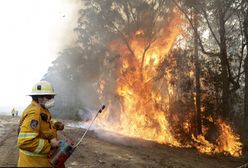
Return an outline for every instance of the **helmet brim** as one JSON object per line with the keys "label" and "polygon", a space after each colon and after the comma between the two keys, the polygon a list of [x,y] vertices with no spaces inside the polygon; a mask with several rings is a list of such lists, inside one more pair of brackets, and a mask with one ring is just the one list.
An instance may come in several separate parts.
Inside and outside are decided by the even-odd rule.
{"label": "helmet brim", "polygon": [[36,96],[49,95],[54,95],[55,97],[56,93],[32,93],[26,96]]}

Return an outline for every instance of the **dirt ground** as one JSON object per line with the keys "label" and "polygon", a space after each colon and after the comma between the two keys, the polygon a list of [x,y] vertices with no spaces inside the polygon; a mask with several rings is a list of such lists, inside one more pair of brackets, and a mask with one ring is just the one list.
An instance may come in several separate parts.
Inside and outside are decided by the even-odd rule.
{"label": "dirt ground", "polygon": [[[81,144],[76,149],[71,157],[66,161],[66,167],[71,168],[236,168],[248,162],[247,152],[241,158],[236,158],[220,155],[211,156],[198,153],[195,149],[188,149],[174,148],[167,146],[158,144],[151,142],[138,139],[123,137],[99,130],[97,131],[89,131]],[[19,117],[4,116],[0,116],[0,167],[15,167],[18,159],[18,150],[16,146],[17,134],[17,128]],[[70,140],[77,142],[84,132],[84,129],[70,127],[66,126],[64,131],[59,134],[59,138]]]}

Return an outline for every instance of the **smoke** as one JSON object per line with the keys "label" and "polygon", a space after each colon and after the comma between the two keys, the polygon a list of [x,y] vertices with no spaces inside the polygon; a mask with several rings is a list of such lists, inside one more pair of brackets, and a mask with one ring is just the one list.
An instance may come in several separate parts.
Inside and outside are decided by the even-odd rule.
{"label": "smoke", "polygon": [[86,121],[86,122],[92,119],[93,117],[92,113],[93,115],[93,110],[91,110],[86,107],[81,107],[83,108],[79,109],[78,113],[79,117],[80,115],[81,121]]}
{"label": "smoke", "polygon": [[129,146],[133,146],[137,147],[138,146],[142,146],[146,147],[155,145],[157,144],[153,141],[150,141],[139,138],[136,138],[124,136],[120,134],[116,133],[101,129],[95,129],[94,132],[95,132],[95,136],[98,138],[111,143],[119,144]]}
{"label": "smoke", "polygon": [[[143,146],[145,147],[157,145],[158,144],[153,141],[150,141],[139,138],[136,138],[124,136],[115,132],[111,132],[104,129],[103,129],[94,122],[88,131],[86,136],[93,136],[105,141],[112,143],[124,145],[129,146],[135,146],[135,147],[139,146]],[[67,126],[74,128],[82,128],[82,135],[83,135],[85,131],[89,128],[91,121],[86,122],[82,121],[83,122],[74,123],[76,122],[70,123],[68,123]],[[92,115],[95,116],[95,115],[96,114]]]}
{"label": "smoke", "polygon": [[[97,108],[101,105],[99,101],[98,95],[96,91],[97,87],[95,83],[94,85],[94,81],[85,75],[85,76],[82,77],[83,79],[82,83],[78,89],[79,96],[80,104],[82,104],[83,110],[87,113],[93,113],[93,112],[98,110]],[[88,73],[92,73],[94,72],[90,72]],[[86,109],[88,110],[85,110]]]}
{"label": "smoke", "polygon": [[59,45],[60,50],[64,49],[65,48],[74,47],[76,44],[77,37],[74,31],[75,27],[77,26],[77,22],[79,17],[79,11],[82,7],[83,4],[81,0],[62,0],[60,8],[58,12],[58,17],[60,17],[60,22],[58,23],[65,26],[61,27],[59,25],[53,30],[55,34],[57,32],[55,31],[61,30],[62,28],[62,30],[61,34],[57,37],[57,39],[60,43],[60,47]]}

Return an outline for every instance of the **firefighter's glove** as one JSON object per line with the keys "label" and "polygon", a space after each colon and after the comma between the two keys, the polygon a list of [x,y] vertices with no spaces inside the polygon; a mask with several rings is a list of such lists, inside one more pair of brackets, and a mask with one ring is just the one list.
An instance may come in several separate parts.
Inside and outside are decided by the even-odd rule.
{"label": "firefighter's glove", "polygon": [[54,148],[59,147],[59,145],[60,141],[58,139],[54,138],[50,140],[50,143],[53,149]]}
{"label": "firefighter's glove", "polygon": [[64,128],[64,124],[62,122],[58,121],[54,123],[54,128],[57,130],[62,131]]}

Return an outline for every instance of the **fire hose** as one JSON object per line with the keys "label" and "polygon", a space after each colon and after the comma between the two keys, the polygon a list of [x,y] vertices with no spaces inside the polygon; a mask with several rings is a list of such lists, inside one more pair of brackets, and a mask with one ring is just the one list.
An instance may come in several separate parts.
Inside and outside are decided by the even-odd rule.
{"label": "fire hose", "polygon": [[74,143],[70,141],[63,141],[65,140],[60,141],[59,147],[54,151],[50,154],[49,159],[50,164],[54,167],[56,168],[60,168],[64,167],[64,164],[69,157],[71,156],[74,151],[82,141],[84,138],[86,134],[90,128],[97,117],[99,113],[100,113],[104,110],[105,106],[104,104],[99,110],[91,122],[89,126],[84,133],[76,145],[74,145]]}

